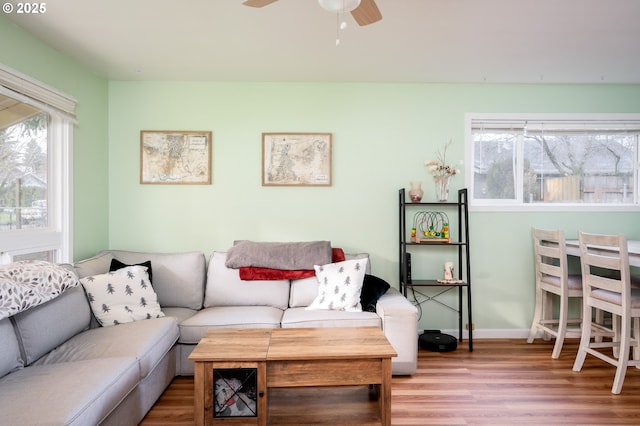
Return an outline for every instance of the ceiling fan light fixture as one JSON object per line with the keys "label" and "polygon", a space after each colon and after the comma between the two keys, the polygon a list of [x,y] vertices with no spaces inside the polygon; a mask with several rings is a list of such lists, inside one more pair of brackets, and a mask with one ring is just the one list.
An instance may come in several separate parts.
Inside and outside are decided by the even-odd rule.
{"label": "ceiling fan light fixture", "polygon": [[336,13],[341,12],[350,12],[357,8],[360,4],[361,0],[318,0],[319,5],[324,9],[330,12]]}

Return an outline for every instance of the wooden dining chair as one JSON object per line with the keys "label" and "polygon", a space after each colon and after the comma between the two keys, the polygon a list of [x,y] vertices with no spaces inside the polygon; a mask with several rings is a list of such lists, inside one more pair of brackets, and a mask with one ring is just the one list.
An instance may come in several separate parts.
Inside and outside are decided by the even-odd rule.
{"label": "wooden dining chair", "polygon": [[[580,255],[583,287],[583,328],[579,347],[572,371],[579,372],[582,368],[588,353],[617,367],[612,388],[612,393],[619,394],[622,388],[627,368],[631,366],[640,366],[640,349],[638,336],[640,335],[640,289],[631,286],[627,241],[623,235],[602,235],[579,232]],[[593,308],[612,314],[612,326],[606,326],[593,320]],[[602,335],[613,336],[610,340],[604,341],[591,339]],[[629,360],[631,347],[633,351],[633,360]]]}
{"label": "wooden dining chair", "polygon": [[[580,330],[581,318],[569,318],[569,298],[583,298],[582,283],[582,278],[580,274],[569,275],[564,233],[562,230],[547,230],[532,228],[532,235],[535,259],[535,285],[536,289],[534,314],[527,342],[532,343],[541,330],[544,337],[555,336],[555,342],[551,357],[555,359],[559,358],[565,337],[573,337],[577,338],[581,336]],[[558,317],[553,316],[553,299],[558,299],[559,303]]]}

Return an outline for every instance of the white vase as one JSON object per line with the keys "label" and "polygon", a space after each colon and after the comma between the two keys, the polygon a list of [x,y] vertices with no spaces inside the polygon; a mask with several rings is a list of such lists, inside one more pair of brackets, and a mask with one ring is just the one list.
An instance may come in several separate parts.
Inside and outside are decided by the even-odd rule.
{"label": "white vase", "polygon": [[434,176],[435,187],[436,193],[436,197],[439,202],[444,202],[448,201],[449,189],[450,176],[446,175],[442,176]]}

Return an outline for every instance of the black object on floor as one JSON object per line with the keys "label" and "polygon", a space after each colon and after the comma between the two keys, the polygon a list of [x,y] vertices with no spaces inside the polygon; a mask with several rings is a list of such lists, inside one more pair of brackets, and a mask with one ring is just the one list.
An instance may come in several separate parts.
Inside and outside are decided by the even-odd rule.
{"label": "black object on floor", "polygon": [[426,330],[423,334],[419,336],[419,344],[422,349],[438,352],[447,352],[456,350],[457,346],[457,339],[453,336],[442,333],[438,330]]}

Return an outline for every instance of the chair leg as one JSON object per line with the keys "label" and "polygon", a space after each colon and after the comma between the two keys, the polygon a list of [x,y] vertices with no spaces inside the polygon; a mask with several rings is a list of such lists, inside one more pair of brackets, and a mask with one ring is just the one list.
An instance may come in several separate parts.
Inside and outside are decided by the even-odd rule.
{"label": "chair leg", "polygon": [[[604,312],[600,309],[595,308],[595,322],[598,324],[604,324]],[[602,342],[604,338],[600,335],[599,335],[595,337],[595,342]]]}
{"label": "chair leg", "polygon": [[612,394],[618,394],[621,392],[628,365],[631,334],[631,318],[626,318],[621,324],[619,328],[620,332],[620,341],[619,354],[616,372],[612,388]]}
{"label": "chair leg", "polygon": [[575,372],[579,372],[582,368],[587,354],[586,350],[589,346],[591,338],[592,320],[592,312],[591,307],[584,303],[583,304],[582,322],[581,331],[581,337],[579,346],[574,363],[572,370]]}
{"label": "chair leg", "polygon": [[534,314],[531,326],[529,335],[527,341],[528,343],[532,343],[536,336],[538,328],[538,324],[540,323],[542,316],[542,309],[543,299],[542,290],[536,288],[536,297],[534,310]]}
{"label": "chair leg", "polygon": [[[640,318],[636,316],[633,320],[633,333],[632,337],[633,341],[633,360],[640,360]],[[640,369],[640,363],[635,367]]]}
{"label": "chair leg", "polygon": [[[614,342],[621,343],[621,323],[622,319],[619,315],[612,314],[612,324],[614,332],[614,337],[612,338]],[[621,349],[620,345],[613,345],[613,358],[619,358],[620,350]]]}
{"label": "chair leg", "polygon": [[566,336],[568,315],[568,299],[565,295],[565,297],[560,297],[560,306],[558,322],[558,327],[556,339],[553,350],[552,355],[552,359],[558,359],[560,355],[565,337]]}
{"label": "chair leg", "polygon": [[[553,320],[553,294],[548,292],[543,291],[542,315],[542,320]],[[552,334],[545,332],[543,337],[545,341],[551,340]]]}

